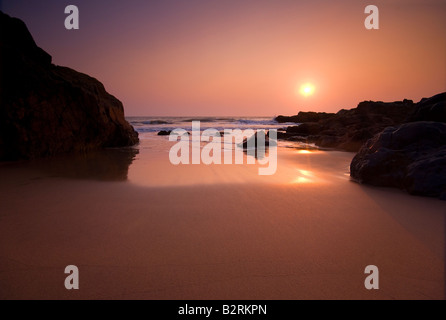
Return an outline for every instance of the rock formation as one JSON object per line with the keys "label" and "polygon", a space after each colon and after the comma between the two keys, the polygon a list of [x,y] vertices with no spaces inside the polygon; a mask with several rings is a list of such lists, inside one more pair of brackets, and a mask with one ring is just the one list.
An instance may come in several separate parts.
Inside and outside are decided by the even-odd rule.
{"label": "rock formation", "polygon": [[325,147],[359,152],[354,158],[351,164],[351,177],[358,182],[379,186],[394,187],[406,190],[412,194],[436,197],[446,200],[446,91],[429,98],[424,98],[415,104],[410,100],[406,100],[389,103],[366,101],[360,103],[357,108],[349,110],[342,110],[332,116],[316,121],[304,122],[298,126],[289,126],[285,133],[280,133],[277,138],[314,143],[320,147]]}
{"label": "rock formation", "polygon": [[334,113],[316,112],[299,112],[298,115],[290,116],[285,116],[281,115],[277,116],[274,120],[280,123],[290,122],[299,123],[313,122],[317,122],[321,120],[327,119],[335,115]]}
{"label": "rock formation", "polygon": [[395,187],[407,190],[410,194],[438,197],[446,201],[446,124],[439,122],[425,122],[421,121],[404,124],[400,126],[387,128],[364,145],[351,162],[351,177],[359,182],[379,186]]}
{"label": "rock formation", "polygon": [[51,56],[36,45],[25,24],[20,20],[0,12],[0,161],[35,158],[76,151],[82,151],[108,147],[130,146],[138,142],[138,135],[130,124],[125,120],[123,106],[119,100],[107,93],[103,85],[96,79],[68,68],[53,65]]}
{"label": "rock formation", "polygon": [[413,113],[408,117],[408,121],[412,122],[415,121],[429,121],[442,122],[446,123],[446,91],[429,98],[424,98],[420,100],[417,104]]}
{"label": "rock formation", "polygon": [[287,128],[286,135],[280,135],[280,138],[305,142],[312,143],[325,148],[333,148],[355,152],[369,139],[389,126],[397,125],[405,122],[407,115],[414,111],[415,105],[412,101],[408,100],[388,103],[382,102],[365,101],[358,104],[358,107],[350,110],[341,110],[333,115],[324,117],[320,120],[316,122],[306,122],[298,126],[291,126]]}

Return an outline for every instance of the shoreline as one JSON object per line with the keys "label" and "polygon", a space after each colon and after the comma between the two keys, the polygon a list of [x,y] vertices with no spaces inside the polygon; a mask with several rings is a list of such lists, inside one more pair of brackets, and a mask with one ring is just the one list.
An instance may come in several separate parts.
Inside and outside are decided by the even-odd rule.
{"label": "shoreline", "polygon": [[[116,181],[92,179],[85,176],[79,178],[17,165],[7,169],[0,167],[0,195],[3,206],[0,228],[0,285],[1,299],[305,299],[444,299],[444,254],[445,232],[444,202],[434,199],[413,197],[396,190],[365,187],[349,181],[346,169],[353,154],[342,152],[323,152],[305,153],[280,147],[276,180],[258,178],[256,166],[171,166],[166,155],[167,145],[165,140],[154,136],[153,140],[141,140],[139,152],[129,166],[127,179]],[[64,267],[70,264],[78,265],[80,272],[80,291],[68,291],[63,287]],[[369,291],[364,288],[364,267],[375,263],[380,269],[380,289]]]}

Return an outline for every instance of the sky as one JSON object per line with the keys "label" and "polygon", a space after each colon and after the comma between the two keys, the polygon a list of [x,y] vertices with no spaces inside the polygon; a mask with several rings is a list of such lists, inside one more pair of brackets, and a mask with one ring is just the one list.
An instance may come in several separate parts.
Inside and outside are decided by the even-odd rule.
{"label": "sky", "polygon": [[[37,44],[51,55],[55,64],[66,66],[94,77],[103,83],[107,91],[123,101],[126,116],[259,116],[292,115],[302,111],[316,111],[335,112],[343,108],[351,109],[363,100],[392,101],[410,99],[417,101],[446,90],[446,0],[390,0],[374,1],[352,0],[323,1],[275,0],[137,0],[117,1],[93,0],[47,1],[4,0],[0,3],[2,12],[24,20]],[[379,30],[367,30],[363,24],[367,16],[363,9],[371,3],[379,8]],[[67,30],[63,24],[67,16],[64,12],[66,5],[76,5],[79,10],[79,30]],[[311,83],[315,90],[309,95],[301,95],[300,88],[304,83]]]}

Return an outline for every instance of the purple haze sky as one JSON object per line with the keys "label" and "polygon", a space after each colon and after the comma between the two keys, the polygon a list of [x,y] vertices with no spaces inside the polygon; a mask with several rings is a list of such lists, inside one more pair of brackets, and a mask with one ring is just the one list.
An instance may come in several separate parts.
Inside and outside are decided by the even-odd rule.
{"label": "purple haze sky", "polygon": [[[323,1],[271,0],[230,0],[94,1],[43,1],[3,0],[2,11],[25,21],[38,45],[52,55],[54,64],[67,66],[90,75],[100,80],[109,92],[122,101],[127,115],[271,116],[281,114],[295,114],[299,111],[325,111],[334,112],[342,108],[353,108],[362,100],[394,101],[406,98],[416,101],[446,90],[446,0],[382,0],[373,2],[357,0]],[[379,7],[380,30],[366,30],[364,26],[364,9],[369,3]],[[66,30],[64,7],[70,4],[78,5],[80,13],[80,30]],[[299,94],[299,86],[310,81],[315,87],[315,93],[307,98]]]}

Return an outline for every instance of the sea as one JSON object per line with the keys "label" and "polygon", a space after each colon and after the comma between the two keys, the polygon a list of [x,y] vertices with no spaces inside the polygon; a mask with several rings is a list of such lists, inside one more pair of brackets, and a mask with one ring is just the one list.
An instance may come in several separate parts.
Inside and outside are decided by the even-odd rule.
{"label": "sea", "polygon": [[149,139],[162,130],[172,130],[177,128],[181,128],[190,132],[192,128],[192,121],[200,121],[200,130],[202,131],[206,129],[213,128],[219,131],[226,129],[238,129],[243,130],[247,129],[260,130],[264,129],[265,130],[275,129],[279,130],[284,129],[291,125],[296,125],[296,123],[279,123],[275,121],[273,117],[157,117],[151,116],[153,117],[128,117],[126,118],[139,134],[139,139]]}

